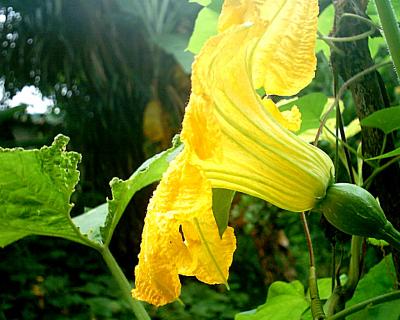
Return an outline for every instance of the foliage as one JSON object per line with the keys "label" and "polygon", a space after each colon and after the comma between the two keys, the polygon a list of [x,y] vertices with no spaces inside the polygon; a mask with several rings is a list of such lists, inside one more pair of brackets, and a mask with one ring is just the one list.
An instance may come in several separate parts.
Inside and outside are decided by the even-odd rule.
{"label": "foliage", "polygon": [[74,152],[64,152],[69,139],[60,135],[56,137],[51,147],[44,147],[39,150],[26,151],[19,149],[0,149],[0,161],[2,169],[0,175],[3,182],[0,209],[2,213],[0,217],[0,246],[5,246],[21,238],[32,234],[49,235],[63,237],[72,240],[79,241],[69,215],[72,206],[69,202],[72,193],[79,178],[79,173],[76,168],[81,156]]}
{"label": "foliage", "polygon": [[[1,260],[0,269],[4,277],[0,294],[0,318],[2,314],[7,319],[35,319],[39,316],[55,319],[87,319],[95,317],[101,319],[131,319],[130,313],[126,304],[120,300],[118,288],[113,278],[109,275],[101,262],[99,255],[87,248],[61,239],[54,239],[50,241],[40,241],[35,237],[30,237],[3,249],[0,253]],[[74,252],[73,256],[68,252]]]}
{"label": "foliage", "polygon": [[[0,271],[5,278],[4,289],[0,290],[0,317],[30,319],[41,317],[56,319],[130,319],[132,310],[131,299],[121,299],[122,286],[118,266],[108,264],[114,279],[102,265],[97,252],[64,240],[42,241],[35,236],[15,242],[29,235],[57,236],[96,248],[104,258],[117,225],[133,196],[138,190],[159,180],[170,163],[184,148],[176,140],[172,148],[155,156],[144,163],[126,180],[115,178],[111,181],[111,198],[79,215],[71,219],[71,200],[79,178],[78,164],[81,155],[66,149],[68,138],[59,135],[51,146],[32,150],[0,149],[0,246],[9,246],[0,251]],[[188,33],[174,34],[178,26],[174,18],[184,13],[193,14],[196,10],[174,4],[173,10],[167,10],[166,3],[119,0],[110,6],[102,0],[99,10],[112,12],[113,20],[105,20],[99,36],[93,28],[100,23],[88,23],[95,15],[91,5],[83,5],[81,15],[88,17],[86,23],[62,26],[71,15],[71,9],[65,1],[25,2],[17,2],[15,12],[24,12],[31,20],[14,19],[10,25],[21,33],[20,42],[9,42],[6,46],[18,45],[25,58],[44,56],[42,65],[25,61],[21,64],[14,50],[6,50],[7,64],[0,72],[6,73],[9,91],[23,84],[33,82],[49,93],[55,84],[59,86],[56,92],[63,119],[69,119],[68,130],[89,146],[102,126],[105,134],[114,128],[142,140],[142,119],[151,106],[157,105],[160,109],[156,116],[162,118],[166,107],[161,101],[158,82],[163,64],[163,55],[166,51],[189,72],[193,55],[182,50],[187,41]],[[182,303],[177,302],[158,309],[145,305],[152,319],[226,319],[247,320],[312,319],[310,295],[313,288],[308,279],[309,260],[302,227],[297,214],[284,211],[257,199],[222,189],[213,189],[213,211],[221,236],[229,223],[235,227],[239,246],[230,276],[231,292],[220,286],[209,287],[184,278],[181,296]],[[357,181],[367,189],[373,179],[390,165],[398,165],[400,150],[398,142],[400,123],[398,84],[393,81],[393,70],[383,71],[383,78],[389,90],[392,107],[375,112],[361,121],[362,128],[376,128],[383,131],[385,142],[395,137],[395,144],[381,147],[381,155],[366,159],[361,155],[360,128],[353,129],[356,105],[347,94],[335,99],[328,98],[332,81],[326,73],[333,46],[325,38],[332,27],[335,11],[331,4],[320,15],[318,29],[321,34],[316,47],[319,61],[316,81],[296,96],[279,102],[279,111],[286,111],[296,105],[302,113],[302,126],[296,134],[314,138],[318,129],[324,129],[318,143],[336,160],[339,180],[348,180],[348,172],[354,172]],[[347,309],[364,301],[394,291],[398,284],[391,254],[386,255],[381,248],[363,247],[361,263],[355,281],[352,266],[356,254],[347,237],[327,225],[316,212],[308,216],[315,250],[315,264],[318,268],[319,299],[328,306],[332,295],[332,276],[336,282],[336,288],[343,289],[354,281],[354,292],[347,295],[342,307]],[[140,56],[148,54],[155,66],[146,76],[146,69],[140,62],[121,57],[118,52],[108,55],[103,43],[120,43],[125,56],[133,53],[125,32],[120,39],[107,30],[120,29],[132,17],[144,23],[149,43],[144,43]],[[197,54],[205,41],[217,32],[217,22],[222,0],[191,0],[201,6],[187,50]],[[367,307],[346,317],[350,319],[399,319],[398,299]],[[44,41],[25,30],[48,30],[59,28],[67,37],[64,43],[53,42],[48,51],[43,46]],[[384,40],[377,31],[368,41],[370,51],[376,62],[387,59]],[[25,105],[14,109],[0,110],[0,125],[9,124],[25,114]],[[104,116],[104,121],[92,125],[90,119],[81,119],[76,124],[71,119],[79,119],[89,105],[94,108],[91,112]],[[130,145],[125,137],[117,141],[122,150],[112,158],[125,157]],[[342,111],[348,140],[342,135],[335,137]],[[377,25],[380,19],[371,0],[366,12]],[[33,19],[29,11],[33,6],[52,19]],[[86,41],[78,40],[77,29],[90,31]],[[131,103],[136,106],[127,112],[137,125],[127,121],[124,107]],[[116,126],[109,121],[113,112],[120,115]],[[69,53],[56,60],[60,45]],[[161,147],[174,130],[162,133]],[[363,167],[370,167],[370,177],[364,182]],[[130,96],[131,88],[137,88],[145,95]],[[29,48],[30,39],[40,44],[35,49]],[[26,70],[34,70],[33,80],[27,78]],[[69,107],[68,98],[75,107],[84,102],[77,111]],[[131,162],[122,171],[133,172]],[[398,20],[400,6],[394,2]],[[136,160],[143,157],[141,145]],[[115,91],[121,94],[120,98],[112,98]],[[86,66],[88,58],[96,63]],[[140,69],[142,74],[129,78]],[[12,78],[13,73],[25,76]],[[368,241],[378,247],[380,242]],[[119,56],[118,61],[113,61],[112,56]],[[384,259],[376,263],[383,253]],[[56,38],[53,31],[49,38]]]}
{"label": "foliage", "polygon": [[[391,255],[388,255],[380,262],[371,268],[367,274],[361,279],[353,296],[346,304],[347,307],[382,294],[390,292],[396,287],[396,277],[393,262]],[[400,311],[398,308],[398,301],[393,301],[367,308],[348,317],[351,320],[358,320],[365,319],[363,320],[381,319],[394,320],[400,318]]]}

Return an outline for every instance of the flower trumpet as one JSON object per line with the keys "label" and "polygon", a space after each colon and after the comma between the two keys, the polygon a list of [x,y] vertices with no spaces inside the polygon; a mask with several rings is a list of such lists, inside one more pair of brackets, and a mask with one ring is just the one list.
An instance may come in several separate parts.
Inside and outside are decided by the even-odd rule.
{"label": "flower trumpet", "polygon": [[208,284],[227,283],[229,268],[236,245],[232,228],[228,227],[220,238],[212,210],[212,188],[222,188],[240,191],[263,199],[282,208],[298,212],[313,208],[318,201],[323,198],[333,178],[333,165],[331,159],[319,149],[303,141],[290,131],[300,127],[300,113],[296,107],[283,114],[269,97],[261,99],[255,90],[262,87],[268,95],[294,95],[308,84],[314,76],[316,61],[314,52],[317,24],[318,7],[317,0],[226,0],[223,6],[219,21],[219,34],[208,40],[194,61],[192,76],[192,92],[186,109],[181,137],[185,146],[183,151],[170,165],[150,201],[144,227],[138,265],[135,270],[136,284],[133,294],[135,298],[147,301],[155,305],[163,305],[179,298],[181,286],[178,275],[191,275]]}

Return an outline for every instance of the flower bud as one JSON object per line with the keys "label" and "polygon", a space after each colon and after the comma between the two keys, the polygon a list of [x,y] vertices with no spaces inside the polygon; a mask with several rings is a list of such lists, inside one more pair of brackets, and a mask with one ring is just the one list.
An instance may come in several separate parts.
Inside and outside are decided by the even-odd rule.
{"label": "flower bud", "polygon": [[317,205],[315,210],[321,212],[332,225],[343,232],[353,235],[367,237],[371,237],[387,241],[394,247],[400,250],[400,234],[387,219],[382,209],[374,197],[366,190],[353,184],[342,183],[338,183],[330,186],[327,191],[326,195]]}

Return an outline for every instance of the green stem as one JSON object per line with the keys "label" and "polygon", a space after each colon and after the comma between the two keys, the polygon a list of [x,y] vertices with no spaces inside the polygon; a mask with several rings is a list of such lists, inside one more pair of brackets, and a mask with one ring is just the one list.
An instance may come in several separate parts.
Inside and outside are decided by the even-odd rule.
{"label": "green stem", "polygon": [[310,264],[309,275],[309,282],[308,282],[310,290],[311,307],[311,311],[314,319],[320,320],[321,319],[325,319],[325,315],[322,306],[319,296],[316,273],[315,262],[313,247],[312,241],[307,221],[306,217],[304,212],[300,212],[300,217],[302,222],[307,244],[309,255]]}
{"label": "green stem", "polygon": [[399,81],[400,79],[400,32],[399,27],[397,23],[393,8],[390,0],[377,0],[375,2],[378,13],[381,23],[386,40],[389,49],[397,74]]}
{"label": "green stem", "polygon": [[348,279],[344,286],[340,286],[336,287],[334,291],[329,298],[324,307],[325,312],[328,316],[332,316],[338,308],[344,308],[344,301],[350,297],[351,297],[356,287],[359,280],[360,262],[360,255],[363,238],[358,236],[353,236],[351,244],[351,253],[349,269]]}
{"label": "green stem", "polygon": [[[342,116],[340,109],[340,107],[337,107],[336,112],[336,126],[339,127],[339,130],[341,138],[344,143],[347,143],[347,140],[345,134]],[[349,151],[345,148],[343,148],[345,154],[348,170],[349,177],[352,184],[355,184],[355,180],[353,171],[352,167],[351,158]]]}
{"label": "green stem", "polygon": [[363,239],[363,237],[357,236],[352,236],[351,247],[351,255],[350,259],[348,279],[344,286],[346,291],[350,291],[352,293],[348,295],[351,295],[353,293],[358,283],[360,275],[360,255]]}
{"label": "green stem", "polygon": [[122,296],[129,305],[131,309],[136,316],[138,320],[150,320],[150,318],[140,301],[134,299],[131,294],[131,286],[119,266],[115,259],[108,248],[109,247],[105,247],[100,250],[99,251],[107,265],[114,278],[118,284],[121,290]]}
{"label": "green stem", "polygon": [[375,33],[375,29],[372,29],[370,30],[354,36],[344,37],[337,37],[323,36],[319,36],[318,38],[326,41],[337,42],[351,42],[361,40],[366,38]]}
{"label": "green stem", "polygon": [[390,222],[388,222],[385,227],[384,230],[385,231],[381,234],[381,238],[386,241],[393,247],[400,252],[400,232],[396,230]]}
{"label": "green stem", "polygon": [[388,293],[380,296],[369,299],[354,305],[339,312],[334,315],[327,318],[326,320],[337,320],[344,319],[351,314],[352,314],[364,309],[364,308],[373,306],[379,304],[392,301],[393,300],[400,299],[400,291],[396,291],[394,292]]}
{"label": "green stem", "polygon": [[364,188],[368,190],[374,178],[382,171],[391,165],[399,161],[400,157],[400,156],[396,156],[398,157],[395,157],[381,166],[375,169],[372,173],[366,180],[363,185]]}

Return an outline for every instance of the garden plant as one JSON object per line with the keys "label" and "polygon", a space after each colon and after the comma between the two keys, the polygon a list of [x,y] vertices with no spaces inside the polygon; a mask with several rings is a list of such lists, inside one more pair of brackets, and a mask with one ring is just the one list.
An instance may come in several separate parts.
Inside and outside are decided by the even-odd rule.
{"label": "garden plant", "polygon": [[[144,303],[160,306],[175,302],[186,304],[181,298],[181,276],[192,276],[209,285],[223,284],[229,291],[229,272],[237,246],[234,228],[229,225],[231,204],[237,192],[261,199],[297,217],[304,230],[304,242],[309,256],[307,283],[276,281],[269,288],[265,303],[252,310],[235,314],[236,320],[323,319],[398,319],[400,315],[400,293],[398,289],[400,272],[400,206],[398,195],[400,188],[399,144],[400,114],[399,97],[387,94],[387,87],[399,88],[400,53],[399,4],[388,0],[363,1],[359,0],[323,2],[312,0],[192,0],[202,6],[187,48],[196,54],[191,71],[191,94],[185,110],[181,133],[173,139],[172,147],[148,159],[126,181],[115,177],[110,183],[112,195],[107,202],[71,218],[71,197],[79,180],[80,153],[66,150],[69,138],[64,135],[55,136],[53,145],[31,150],[0,148],[0,246],[4,247],[30,235],[45,236],[43,242],[57,236],[98,250],[118,285],[121,296],[137,319],[150,319]],[[130,278],[125,276],[110,250],[110,243],[118,223],[134,194],[141,189],[160,181],[148,205],[140,248],[139,261]],[[343,233],[348,235],[349,264],[345,274],[341,262],[332,255],[332,278],[319,278],[312,236],[307,219],[319,215],[333,236],[332,245]],[[317,55],[329,60],[334,88],[322,88],[334,97],[329,99],[312,84],[320,73]],[[386,252],[383,260],[365,272],[365,253],[368,246],[376,246]],[[378,71],[389,69],[391,79],[384,79]],[[371,58],[371,50],[376,50],[377,62]],[[354,112],[348,112],[350,103]]]}

